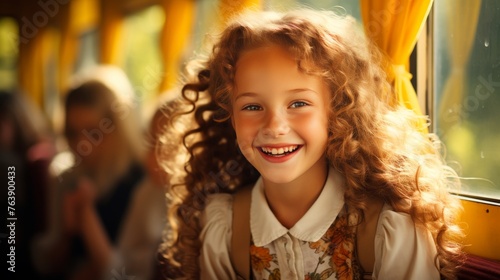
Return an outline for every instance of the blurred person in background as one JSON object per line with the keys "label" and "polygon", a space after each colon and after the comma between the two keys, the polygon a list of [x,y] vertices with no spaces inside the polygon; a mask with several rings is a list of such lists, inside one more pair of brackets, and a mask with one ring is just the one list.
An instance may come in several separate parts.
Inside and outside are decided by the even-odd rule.
{"label": "blurred person in background", "polygon": [[74,159],[73,165],[59,176],[52,188],[49,202],[51,206],[48,229],[33,244],[34,261],[39,271],[56,279],[109,279],[114,275],[120,276],[127,271],[124,255],[120,251],[119,246],[127,234],[125,229],[133,226],[127,226],[136,191],[145,179],[142,144],[138,118],[134,108],[134,94],[128,78],[121,69],[111,66],[99,66],[79,75],[65,98],[65,118],[64,135]]}
{"label": "blurred person in background", "polygon": [[[16,274],[21,277],[35,274],[30,256],[29,245],[34,235],[45,229],[45,198],[50,180],[49,165],[55,153],[53,134],[44,115],[22,92],[16,91],[9,92],[0,90],[0,165],[4,180],[4,188],[0,196],[6,211],[2,211],[2,219],[6,221],[7,206],[11,206],[13,210],[8,218],[15,218],[15,243],[8,243],[6,238],[1,241],[3,252],[9,252],[6,248],[16,245]],[[13,191],[12,195],[8,195],[8,189]],[[10,179],[14,183],[8,183]]]}
{"label": "blurred person in background", "polygon": [[174,92],[167,92],[157,100],[158,105],[149,121],[145,137],[146,143],[145,161],[147,176],[135,193],[129,217],[125,226],[120,245],[120,251],[127,269],[127,275],[132,275],[140,279],[161,279],[160,262],[158,248],[162,240],[162,234],[166,225],[166,217],[167,205],[166,192],[170,185],[170,181],[173,171],[184,166],[182,161],[176,161],[180,159],[179,147],[181,143],[181,139],[173,129],[167,130],[171,115],[177,105],[177,100]]}

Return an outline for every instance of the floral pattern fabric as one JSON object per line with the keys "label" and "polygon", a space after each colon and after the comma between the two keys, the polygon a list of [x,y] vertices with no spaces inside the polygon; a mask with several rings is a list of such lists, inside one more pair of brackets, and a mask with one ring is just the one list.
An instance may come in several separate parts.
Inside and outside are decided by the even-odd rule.
{"label": "floral pattern fabric", "polygon": [[[362,279],[363,273],[356,260],[356,225],[357,217],[353,214],[348,214],[344,208],[326,232],[318,241],[312,242],[300,241],[300,253],[302,256],[304,271],[303,279],[312,280],[324,280],[329,279],[348,280],[352,280]],[[285,248],[280,248],[277,246],[282,246],[290,248],[293,245],[286,243],[280,244],[275,241],[265,246],[259,247],[252,244],[250,248],[252,271],[255,279],[267,279],[272,280],[281,278],[280,266],[294,264],[297,257],[293,252],[284,254],[284,259],[279,258],[280,254]],[[289,279],[285,275],[284,278]],[[303,277],[295,277],[298,279]]]}

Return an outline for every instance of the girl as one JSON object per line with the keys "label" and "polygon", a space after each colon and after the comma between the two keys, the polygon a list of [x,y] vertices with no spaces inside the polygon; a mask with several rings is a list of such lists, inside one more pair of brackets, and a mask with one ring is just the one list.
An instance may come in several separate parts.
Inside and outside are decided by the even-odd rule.
{"label": "girl", "polygon": [[352,18],[338,16],[329,12],[301,10],[287,13],[264,12],[242,16],[227,27],[214,47],[211,55],[198,73],[197,81],[184,85],[183,94],[189,107],[184,113],[194,112],[196,126],[184,135],[190,156],[185,169],[187,173],[170,191],[172,201],[169,219],[172,229],[166,240],[165,253],[169,266],[188,279],[233,279],[237,277],[231,253],[238,248],[232,246],[234,224],[232,206],[234,194],[247,185],[252,186],[249,212],[251,271],[253,279],[430,279],[451,278],[460,256],[460,246],[457,239],[462,234],[455,222],[460,203],[447,192],[459,185],[454,172],[444,165],[436,146],[437,142],[415,129],[419,117],[395,103],[393,91],[380,65],[379,54],[365,39]]}

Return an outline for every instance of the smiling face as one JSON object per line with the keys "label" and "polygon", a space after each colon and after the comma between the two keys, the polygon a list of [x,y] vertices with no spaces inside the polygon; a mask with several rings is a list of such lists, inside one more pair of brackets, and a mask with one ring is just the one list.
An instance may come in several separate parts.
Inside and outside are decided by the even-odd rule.
{"label": "smiling face", "polygon": [[326,164],[325,151],[328,135],[327,127],[328,123],[329,90],[323,79],[317,76],[307,75],[299,70],[296,60],[284,49],[278,46],[257,48],[243,53],[236,64],[235,85],[232,97],[232,120],[240,149],[245,157],[260,173],[264,180],[277,184],[284,184],[292,182],[297,179],[307,179],[307,175],[318,174],[316,169],[325,169]]}

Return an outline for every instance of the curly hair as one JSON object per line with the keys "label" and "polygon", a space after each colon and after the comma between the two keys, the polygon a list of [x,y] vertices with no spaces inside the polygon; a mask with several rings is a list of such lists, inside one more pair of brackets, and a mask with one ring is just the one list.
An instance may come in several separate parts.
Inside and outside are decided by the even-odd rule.
{"label": "curly hair", "polygon": [[190,156],[185,166],[185,174],[170,190],[171,202],[168,219],[172,229],[165,238],[164,253],[170,267],[178,270],[185,277],[190,279],[199,277],[198,260],[200,247],[199,234],[201,229],[200,220],[207,196],[216,192],[232,193],[238,188],[255,182],[259,175],[237,149],[236,136],[231,124],[231,96],[234,84],[235,66],[243,51],[270,44],[276,44],[285,48],[296,59],[299,69],[305,73],[322,77],[328,84],[330,92],[328,139],[326,154],[329,164],[344,175],[346,184],[345,201],[349,208],[362,214],[367,205],[368,198],[376,198],[391,205],[395,211],[409,214],[417,225],[425,226],[432,234],[437,250],[436,263],[443,277],[452,278],[462,256],[460,241],[462,237],[461,229],[456,225],[456,219],[461,209],[460,201],[448,192],[461,187],[455,172],[445,164],[440,152],[440,142],[431,134],[425,135],[416,128],[421,117],[397,104],[393,90],[382,67],[385,60],[377,49],[366,39],[353,18],[323,11],[300,10],[285,13],[265,12],[245,14],[232,22],[221,34],[210,55],[197,71],[198,75],[193,82],[186,83],[182,90],[186,105],[177,114],[194,114],[194,126],[184,134],[184,144]]}

